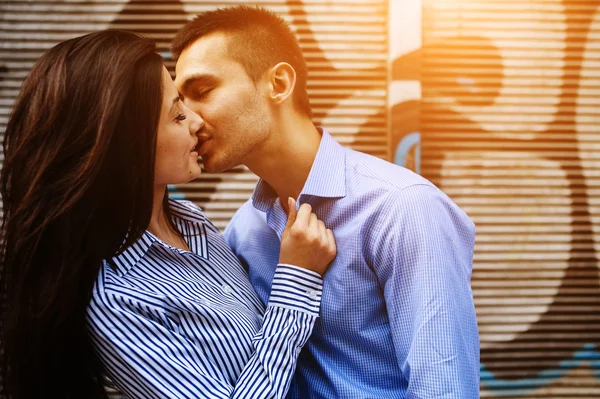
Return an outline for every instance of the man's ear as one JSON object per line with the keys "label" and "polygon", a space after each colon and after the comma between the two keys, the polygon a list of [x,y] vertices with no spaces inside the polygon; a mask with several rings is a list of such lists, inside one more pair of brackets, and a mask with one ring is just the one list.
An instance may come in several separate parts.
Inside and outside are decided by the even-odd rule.
{"label": "man's ear", "polygon": [[281,62],[270,69],[268,73],[269,93],[269,97],[274,104],[280,104],[286,102],[292,95],[295,87],[296,79],[296,73],[294,69],[289,63]]}

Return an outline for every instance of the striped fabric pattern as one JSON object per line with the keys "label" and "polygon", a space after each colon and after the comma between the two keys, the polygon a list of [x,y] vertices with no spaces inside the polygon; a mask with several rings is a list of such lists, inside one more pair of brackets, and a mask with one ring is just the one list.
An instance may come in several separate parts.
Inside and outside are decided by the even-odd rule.
{"label": "striped fabric pattern", "polygon": [[129,398],[281,398],[285,396],[301,349],[307,341],[319,314],[323,280],[318,274],[295,266],[282,264],[276,265],[270,301],[266,309],[251,286],[247,274],[218,231],[193,202],[171,200],[170,204],[177,226],[184,235],[191,252],[170,246],[147,231],[137,242],[120,255],[106,261],[98,277],[88,309],[88,323],[91,340],[111,379]]}
{"label": "striped fabric pattern", "polygon": [[[291,398],[387,398],[411,399],[424,398],[467,399],[479,398],[479,338],[470,280],[472,269],[475,227],[467,215],[444,194],[424,178],[389,162],[342,147],[324,130],[320,147],[298,202],[310,204],[317,215],[335,233],[337,256],[324,276],[321,311],[312,335],[298,360],[298,366],[290,391]],[[285,212],[278,197],[268,183],[260,180],[252,199],[240,208],[223,234],[234,251],[249,270],[250,281],[265,304],[276,281],[274,265],[279,256],[279,243],[285,224]]]}

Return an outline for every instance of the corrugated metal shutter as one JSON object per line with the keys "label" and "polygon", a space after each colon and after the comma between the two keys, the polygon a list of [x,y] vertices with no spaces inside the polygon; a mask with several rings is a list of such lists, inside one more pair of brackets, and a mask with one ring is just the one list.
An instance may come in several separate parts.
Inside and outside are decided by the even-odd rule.
{"label": "corrugated metal shutter", "polygon": [[[308,63],[309,71],[308,91],[315,118],[315,123],[326,127],[338,141],[353,148],[382,157],[387,157],[388,148],[386,119],[385,115],[387,75],[386,67],[387,41],[386,21],[387,2],[383,0],[373,0],[360,2],[319,0],[303,1],[273,1],[259,2],[281,15],[295,28]],[[251,172],[241,169],[218,175],[205,175],[193,183],[177,187],[185,196],[201,204],[218,228],[223,228],[233,213],[251,194],[257,179]],[[186,4],[186,11],[193,13],[214,7],[214,3],[195,2]]]}
{"label": "corrugated metal shutter", "polygon": [[598,1],[521,0],[424,0],[422,76],[422,173],[437,184],[469,214],[478,226],[472,283],[482,342],[482,397],[502,396],[570,398],[600,398],[600,392],[600,177],[600,10]]}
{"label": "corrugated metal shutter", "polygon": [[[298,33],[310,70],[309,93],[317,124],[323,124],[342,143],[356,149],[382,157],[388,157],[388,147],[386,111],[387,79],[387,0],[310,0],[302,1],[271,0],[246,3],[262,5],[278,13],[291,23]],[[23,80],[36,59],[46,50],[62,40],[89,32],[109,28],[126,29],[141,32],[155,39],[162,54],[169,57],[169,42],[178,28],[196,13],[222,6],[244,3],[239,1],[151,1],[144,0],[120,1],[72,1],[56,2],[16,0],[2,5],[4,16],[1,25],[2,48],[0,54],[0,131],[4,130],[9,112]],[[200,204],[219,228],[224,228],[233,213],[251,194],[257,178],[243,167],[227,173],[216,175],[205,174],[195,182],[175,187],[174,196],[183,196]],[[175,64],[168,59],[166,63],[172,72]]]}
{"label": "corrugated metal shutter", "polygon": [[[10,111],[22,83],[36,59],[46,50],[63,40],[94,31],[110,28],[138,31],[155,39],[163,56],[169,57],[168,47],[171,39],[179,27],[196,13],[222,6],[244,3],[262,5],[278,13],[291,23],[296,30],[307,59],[310,72],[308,90],[315,117],[315,123],[324,125],[342,144],[381,157],[389,158],[386,111],[387,81],[387,0],[336,0],[202,1],[150,0],[46,1],[13,0],[0,4],[2,15],[0,23],[0,133],[4,132]],[[202,206],[218,228],[224,228],[233,213],[252,193],[257,178],[244,167],[218,175],[204,174],[196,181],[175,187],[173,196],[192,200]],[[174,63],[167,59],[166,64],[172,72]]]}

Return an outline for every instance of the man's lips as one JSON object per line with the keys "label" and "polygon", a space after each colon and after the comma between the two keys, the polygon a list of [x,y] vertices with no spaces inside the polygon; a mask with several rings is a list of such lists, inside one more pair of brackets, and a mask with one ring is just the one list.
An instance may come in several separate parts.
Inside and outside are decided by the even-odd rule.
{"label": "man's lips", "polygon": [[205,145],[212,137],[204,132],[197,135],[197,139],[195,144],[194,145],[191,150],[191,152],[195,152],[200,156],[204,153],[206,152],[206,145]]}
{"label": "man's lips", "polygon": [[208,149],[208,144],[210,140],[211,139],[206,139],[208,140],[199,140],[198,144],[196,145],[195,150],[198,154],[200,156],[205,155]]}

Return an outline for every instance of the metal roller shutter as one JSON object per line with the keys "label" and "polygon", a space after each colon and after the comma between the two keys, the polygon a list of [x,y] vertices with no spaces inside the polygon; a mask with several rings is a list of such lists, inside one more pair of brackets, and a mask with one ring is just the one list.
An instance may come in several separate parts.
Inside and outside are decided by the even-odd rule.
{"label": "metal roller shutter", "polygon": [[472,284],[481,335],[482,397],[505,396],[559,398],[600,398],[600,392],[600,175],[600,10],[598,1],[519,0],[423,0],[423,33],[421,127],[422,131],[422,173],[448,194],[470,215],[478,227]]}
{"label": "metal roller shutter", "polygon": [[[42,52],[60,41],[92,31],[110,28],[138,31],[155,39],[169,69],[173,72],[174,66],[167,49],[174,34],[183,23],[197,13],[218,7],[242,3],[259,4],[277,12],[292,24],[298,35],[307,59],[310,72],[308,88],[316,123],[325,125],[338,141],[353,148],[382,157],[388,157],[386,108],[387,82],[387,0],[316,0],[296,1],[292,0],[248,1],[72,1],[17,1],[2,5],[4,16],[1,25],[2,49],[0,53],[0,131],[4,130],[11,106],[22,82],[32,65]],[[252,193],[257,177],[241,166],[235,170],[218,175],[204,174],[194,182],[174,187],[173,196],[193,200],[204,208],[217,227],[224,228],[233,213]]]}
{"label": "metal roller shutter", "polygon": [[[310,97],[316,124],[325,126],[341,144],[381,157],[386,157],[388,148],[386,119],[385,115],[387,75],[386,67],[387,37],[386,32],[387,2],[382,0],[358,1],[330,1],[326,0],[296,1],[278,1],[260,1],[260,4],[278,13],[291,23],[299,37],[309,68],[308,92]],[[205,208],[208,215],[219,228],[224,228],[234,211],[251,195],[257,177],[243,167],[223,174],[215,175],[205,174],[195,182],[177,187],[186,197],[199,203]],[[187,12],[196,13],[213,5],[207,5],[203,2],[191,2],[186,4]]]}
{"label": "metal roller shutter", "polygon": [[[310,72],[308,88],[316,124],[322,124],[344,145],[381,157],[388,157],[388,148],[386,108],[387,92],[387,0],[338,0],[204,1],[152,0],[44,1],[12,0],[0,4],[2,16],[0,23],[0,133],[4,132],[10,111],[23,81],[37,58],[46,50],[63,40],[94,31],[111,28],[137,31],[155,39],[169,69],[173,72],[174,67],[168,49],[171,38],[183,23],[197,13],[218,7],[243,3],[262,5],[278,13],[291,23],[298,35],[307,60]],[[172,196],[191,200],[201,205],[218,228],[224,228],[233,213],[252,193],[257,178],[245,168],[241,167],[219,175],[204,174],[194,182],[173,187]]]}

